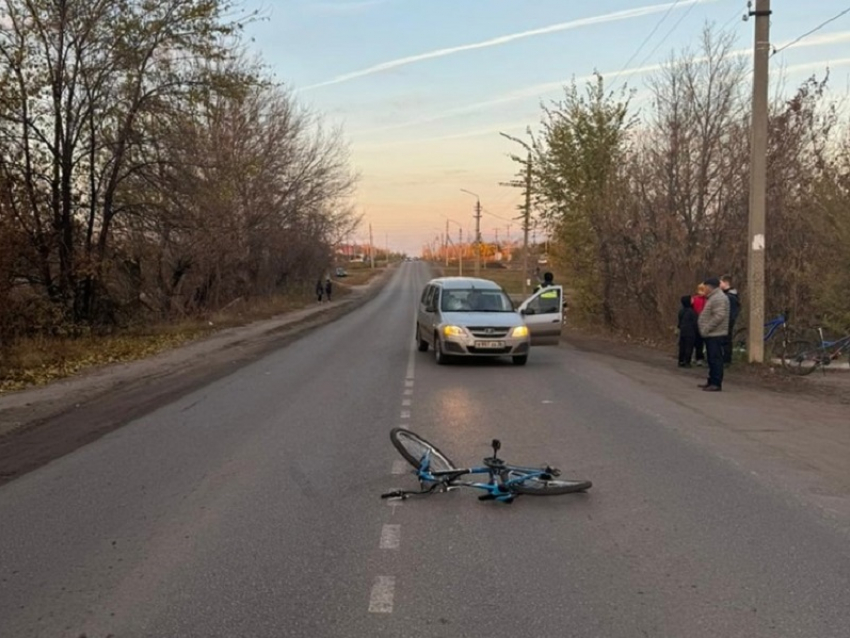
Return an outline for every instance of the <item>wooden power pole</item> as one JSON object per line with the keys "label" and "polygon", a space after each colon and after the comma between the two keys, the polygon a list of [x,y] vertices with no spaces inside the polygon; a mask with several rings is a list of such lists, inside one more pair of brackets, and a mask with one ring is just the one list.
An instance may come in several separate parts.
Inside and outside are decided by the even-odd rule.
{"label": "wooden power pole", "polygon": [[532,161],[531,153],[529,152],[527,157],[526,172],[525,195],[525,204],[523,220],[523,266],[522,289],[523,297],[527,297],[529,268],[528,260],[529,252],[529,236],[530,224],[531,202]]}
{"label": "wooden power pole", "polygon": [[750,186],[748,268],[748,308],[749,320],[747,349],[749,362],[762,363],[764,358],[765,272],[766,182],[766,162],[768,135],[768,105],[770,38],[770,0],[755,0],[755,9],[748,14],[755,17],[754,65],[751,132]]}

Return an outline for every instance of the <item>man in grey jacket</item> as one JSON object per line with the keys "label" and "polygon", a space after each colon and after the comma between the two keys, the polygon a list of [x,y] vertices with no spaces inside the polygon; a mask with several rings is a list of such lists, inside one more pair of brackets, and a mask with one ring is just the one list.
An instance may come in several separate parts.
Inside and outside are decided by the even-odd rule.
{"label": "man in grey jacket", "polygon": [[716,392],[721,391],[724,371],[723,354],[723,343],[729,331],[730,303],[728,298],[720,288],[720,282],[718,278],[709,278],[704,283],[708,291],[705,306],[699,316],[698,324],[700,333],[704,340],[709,371],[707,383],[700,385],[703,390]]}

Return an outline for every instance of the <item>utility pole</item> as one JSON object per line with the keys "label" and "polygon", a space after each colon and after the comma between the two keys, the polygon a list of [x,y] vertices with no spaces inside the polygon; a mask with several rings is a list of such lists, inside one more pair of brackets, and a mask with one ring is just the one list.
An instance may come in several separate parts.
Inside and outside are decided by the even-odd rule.
{"label": "utility pole", "polygon": [[476,206],[476,213],[475,217],[476,221],[476,244],[475,267],[475,276],[479,278],[480,274],[481,241],[480,227],[481,211],[480,199],[477,199]]}
{"label": "utility pole", "polygon": [[762,363],[764,358],[764,347],[765,257],[766,181],[766,163],[768,128],[768,104],[770,37],[770,0],[755,0],[755,10],[750,10],[749,15],[755,18],[754,65],[751,133],[750,190],[748,266],[749,325],[747,350],[749,362]]}
{"label": "utility pole", "polygon": [[463,276],[463,231],[462,226],[459,230],[458,258],[459,268],[459,276]]}
{"label": "utility pole", "polygon": [[525,196],[525,206],[523,222],[523,240],[524,244],[523,251],[523,279],[522,292],[524,297],[527,296],[527,292],[529,280],[528,276],[529,272],[528,256],[529,250],[529,238],[531,203],[532,160],[530,151],[527,158],[526,171]]}
{"label": "utility pole", "polygon": [[386,261],[386,265],[389,266],[390,260],[390,255],[388,239],[388,232],[386,232],[385,235],[385,239]]}
{"label": "utility pole", "polygon": [[449,266],[449,253],[448,249],[449,239],[449,221],[447,218],[446,222],[445,237],[444,251],[445,249],[445,265],[447,269]]}
{"label": "utility pole", "polygon": [[480,258],[481,252],[480,248],[481,240],[480,228],[481,208],[480,199],[479,195],[461,187],[461,191],[476,197],[476,207],[475,209],[476,213],[474,216],[476,221],[475,234],[475,275],[477,278],[480,274]]}
{"label": "utility pole", "polygon": [[373,237],[372,226],[370,222],[369,227],[369,243],[370,263],[370,267],[374,270],[374,250]]}

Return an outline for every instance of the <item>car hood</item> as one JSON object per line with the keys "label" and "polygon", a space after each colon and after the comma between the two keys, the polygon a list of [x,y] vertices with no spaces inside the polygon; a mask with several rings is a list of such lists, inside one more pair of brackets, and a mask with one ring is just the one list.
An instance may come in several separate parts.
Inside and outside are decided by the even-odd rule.
{"label": "car hood", "polygon": [[516,312],[444,312],[442,316],[445,324],[450,324],[462,326],[501,327],[512,327],[524,324],[522,315]]}

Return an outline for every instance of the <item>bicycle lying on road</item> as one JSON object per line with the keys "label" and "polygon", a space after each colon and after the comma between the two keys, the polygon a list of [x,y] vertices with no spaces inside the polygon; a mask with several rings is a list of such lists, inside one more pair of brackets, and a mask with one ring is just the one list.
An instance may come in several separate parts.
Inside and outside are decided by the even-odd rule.
{"label": "bicycle lying on road", "polygon": [[819,366],[825,374],[825,367],[830,365],[832,361],[837,359],[846,352],[850,361],[850,335],[831,341],[826,341],[822,328],[818,328],[819,344],[801,340],[791,343],[783,358],[785,366],[793,373],[802,376],[810,374]]}
{"label": "bicycle lying on road", "polygon": [[[381,498],[405,499],[411,496],[445,492],[462,487],[468,487],[485,491],[478,500],[494,500],[510,504],[518,495],[557,495],[584,492],[592,486],[591,480],[557,479],[560,474],[559,469],[548,466],[536,468],[510,465],[496,455],[502,446],[498,439],[492,439],[493,456],[483,459],[484,466],[464,469],[459,468],[439,449],[412,431],[402,428],[393,428],[390,433],[392,443],[400,453],[414,468],[420,484],[420,491],[396,490],[382,494]],[[462,476],[488,473],[489,481],[485,483],[461,480]]]}

